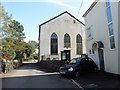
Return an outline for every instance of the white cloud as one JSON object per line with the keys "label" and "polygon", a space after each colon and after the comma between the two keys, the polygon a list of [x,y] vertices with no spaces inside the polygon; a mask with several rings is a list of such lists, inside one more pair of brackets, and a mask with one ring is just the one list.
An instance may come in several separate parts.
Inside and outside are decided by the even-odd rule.
{"label": "white cloud", "polygon": [[[64,4],[64,3],[78,3],[81,2],[82,0],[60,0],[60,1],[57,0],[0,0],[1,2],[50,2],[51,1],[51,2],[59,2]],[[120,1],[120,0],[110,0],[110,2],[117,2]],[[91,0],[84,0],[84,2],[87,2],[88,3],[88,2],[91,2]],[[101,0],[101,2],[105,2],[105,0]],[[92,1],[95,1],[95,0],[92,0]],[[65,2],[63,3],[63,2]]]}
{"label": "white cloud", "polygon": [[[0,0],[2,2],[46,2],[51,1],[55,2],[56,1],[57,3],[58,0]],[[76,3],[82,1],[80,0],[60,0],[62,2],[68,3],[69,2],[73,3],[74,1]],[[85,2],[89,2],[91,0],[85,0]]]}
{"label": "white cloud", "polygon": [[64,7],[69,8],[75,11],[78,11],[79,8],[65,3],[66,2],[62,2],[58,0],[46,0],[50,3],[51,3]]}
{"label": "white cloud", "polygon": [[[79,8],[71,5],[66,3],[68,2],[70,1],[67,0],[66,1],[60,0],[1,0],[1,2],[43,2],[55,4],[60,6],[68,8],[75,11],[78,11]],[[75,1],[74,0],[70,0],[71,3],[71,1]]]}

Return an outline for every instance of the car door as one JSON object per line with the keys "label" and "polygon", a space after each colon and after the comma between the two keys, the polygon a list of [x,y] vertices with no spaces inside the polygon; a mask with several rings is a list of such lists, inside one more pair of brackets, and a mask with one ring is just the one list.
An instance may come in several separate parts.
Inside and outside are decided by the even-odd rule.
{"label": "car door", "polygon": [[88,69],[88,63],[86,58],[82,58],[80,64],[81,71],[84,73],[88,71],[89,67]]}
{"label": "car door", "polygon": [[89,71],[93,71],[94,69],[94,65],[95,67],[94,62],[91,58],[88,58],[88,61]]}

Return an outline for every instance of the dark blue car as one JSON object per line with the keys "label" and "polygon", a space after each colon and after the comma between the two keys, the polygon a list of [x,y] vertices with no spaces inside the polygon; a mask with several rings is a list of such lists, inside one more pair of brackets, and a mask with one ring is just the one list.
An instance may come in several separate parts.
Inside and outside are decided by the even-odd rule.
{"label": "dark blue car", "polygon": [[81,74],[91,72],[96,72],[98,69],[97,65],[95,63],[91,58],[87,57],[80,57],[78,58],[74,58],[70,61],[71,62],[67,64],[60,67],[59,69],[59,73],[62,75],[71,75],[77,77],[81,76],[79,75]]}

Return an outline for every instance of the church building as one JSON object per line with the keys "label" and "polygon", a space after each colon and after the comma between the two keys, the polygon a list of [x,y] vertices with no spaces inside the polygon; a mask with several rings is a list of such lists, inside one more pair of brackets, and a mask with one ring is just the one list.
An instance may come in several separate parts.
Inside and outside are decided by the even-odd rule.
{"label": "church building", "polygon": [[81,54],[86,53],[85,33],[84,23],[83,23],[76,18],[72,15],[66,11],[53,18],[39,25],[39,60],[66,60],[70,61],[73,58],[80,57]]}

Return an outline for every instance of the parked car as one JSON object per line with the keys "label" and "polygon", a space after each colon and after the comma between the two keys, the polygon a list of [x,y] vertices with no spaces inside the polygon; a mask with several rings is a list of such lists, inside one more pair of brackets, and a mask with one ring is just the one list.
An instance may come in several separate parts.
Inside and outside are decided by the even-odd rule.
{"label": "parked car", "polygon": [[87,57],[77,57],[79,58],[74,58],[70,61],[71,62],[67,64],[60,67],[59,69],[59,73],[62,75],[71,75],[77,77],[81,76],[79,75],[81,74],[89,72],[96,72],[98,69],[97,65],[95,63],[91,58]]}

